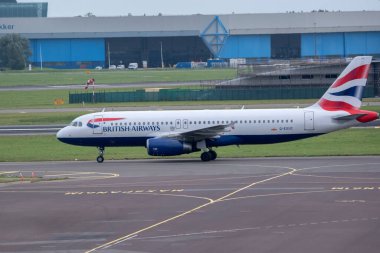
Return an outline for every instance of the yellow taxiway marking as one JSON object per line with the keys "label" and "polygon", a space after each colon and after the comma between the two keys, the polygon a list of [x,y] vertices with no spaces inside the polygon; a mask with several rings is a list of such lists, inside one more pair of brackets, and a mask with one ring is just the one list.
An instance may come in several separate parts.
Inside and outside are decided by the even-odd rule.
{"label": "yellow taxiway marking", "polygon": [[336,189],[333,189],[329,190],[311,191],[292,192],[284,193],[277,193],[267,194],[255,195],[245,196],[233,198],[227,198],[219,201],[227,201],[236,200],[253,198],[264,197],[279,196],[288,195],[305,194],[316,193],[335,192],[346,191],[348,190]]}
{"label": "yellow taxiway marking", "polygon": [[276,176],[252,183],[236,190],[217,199],[216,200],[212,199],[208,199],[208,202],[180,214],[167,219],[134,232],[118,238],[114,240],[98,246],[94,248],[85,252],[88,253],[94,252],[97,250],[109,248],[118,244],[125,241],[137,236],[138,234],[167,223],[192,213],[196,211],[221,201],[242,191],[253,186],[266,182],[282,177],[292,174],[297,171],[296,169],[287,167],[280,167],[285,168],[291,170],[287,172],[277,175]]}
{"label": "yellow taxiway marking", "polygon": [[330,168],[339,167],[350,167],[354,166],[371,165],[380,165],[380,163],[360,163],[358,164],[345,164],[329,165],[321,166],[311,167],[307,168],[297,169],[297,172],[302,171],[316,169]]}
{"label": "yellow taxiway marking", "polygon": [[341,179],[349,179],[366,180],[372,180],[376,179],[380,180],[380,178],[372,177],[374,178],[369,178],[353,177],[346,177],[330,176],[315,175],[305,174],[301,174],[295,173],[292,175],[299,176],[309,177],[324,178]]}
{"label": "yellow taxiway marking", "polygon": [[47,177],[67,176],[72,176],[76,178],[85,178],[83,179],[90,178],[96,178],[94,177],[102,178],[106,179],[107,178],[119,177],[119,174],[115,173],[111,173],[95,172],[68,172],[70,173],[58,174],[53,174],[43,175]]}
{"label": "yellow taxiway marking", "polygon": [[[45,174],[42,176],[47,177],[69,177],[69,178],[78,180],[79,179],[105,179],[119,177],[120,175],[116,173],[96,172],[78,172],[68,171],[64,173],[61,172],[63,171],[50,171],[49,174]],[[34,171],[30,170],[23,170],[21,171],[0,171],[0,175],[6,174],[31,173],[46,173],[45,171],[41,171],[37,170]],[[51,181],[46,181],[43,183],[49,182],[53,182]],[[62,182],[60,181],[53,181],[56,182]],[[55,175],[54,172],[58,172]]]}
{"label": "yellow taxiway marking", "polygon": [[[357,218],[337,220],[331,220],[319,221],[303,223],[295,223],[285,224],[273,225],[263,226],[251,227],[235,228],[219,230],[215,230],[195,232],[191,233],[176,234],[157,236],[153,236],[136,238],[133,240],[159,239],[160,238],[169,238],[182,237],[198,235],[212,234],[225,233],[231,233],[245,231],[256,231],[260,230],[279,229],[288,229],[292,228],[310,226],[321,225],[332,224],[352,222],[378,222],[380,217],[372,217],[370,218]],[[133,238],[128,238],[131,239]]]}
{"label": "yellow taxiway marking", "polygon": [[7,174],[13,174],[21,172],[19,171],[0,171],[0,175]]}

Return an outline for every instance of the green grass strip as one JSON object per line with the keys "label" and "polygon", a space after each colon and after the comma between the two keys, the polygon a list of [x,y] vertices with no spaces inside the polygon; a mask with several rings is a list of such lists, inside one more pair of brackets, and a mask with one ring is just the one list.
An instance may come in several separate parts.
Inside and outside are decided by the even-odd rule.
{"label": "green grass strip", "polygon": [[[380,129],[370,128],[363,129],[348,129],[313,138],[297,141],[285,143],[264,145],[246,145],[239,148],[235,146],[221,147],[216,149],[219,157],[282,157],[334,156],[351,155],[355,156],[372,155],[380,155]],[[93,160],[94,162],[97,155],[97,149],[94,147],[83,147],[73,146],[61,143],[53,136],[0,136],[0,162],[47,161],[52,161],[63,160],[67,161],[80,160]],[[107,148],[105,156],[106,160],[117,159],[132,159],[149,158],[144,147],[122,147],[120,148]],[[182,158],[199,157],[200,153],[199,152],[188,155],[177,156],[176,158]]]}
{"label": "green grass strip", "polygon": [[62,70],[34,71],[30,72],[26,71],[16,71],[0,72],[0,86],[13,86],[20,85],[24,86],[37,85],[58,85],[81,84],[85,84],[88,78],[94,77],[98,84],[128,83],[159,82],[183,82],[190,81],[213,80],[229,80],[235,78],[237,73],[236,69],[194,69],[190,70],[170,69],[165,69],[163,70],[140,70],[136,71],[120,70],[111,71],[107,70],[98,71],[94,70]]}

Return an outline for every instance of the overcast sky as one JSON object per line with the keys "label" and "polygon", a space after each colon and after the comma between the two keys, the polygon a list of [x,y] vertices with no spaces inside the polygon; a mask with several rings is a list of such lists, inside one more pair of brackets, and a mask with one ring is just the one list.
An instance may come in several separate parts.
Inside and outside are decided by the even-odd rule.
{"label": "overcast sky", "polygon": [[313,10],[324,9],[331,11],[350,11],[373,10],[380,10],[380,0],[18,0],[18,2],[49,2],[48,13],[48,17],[70,17],[87,14],[89,11],[97,16],[124,16],[130,13],[133,15],[156,15],[161,12],[164,15],[210,14],[250,13],[274,13],[292,11],[300,12],[301,11],[308,12]]}

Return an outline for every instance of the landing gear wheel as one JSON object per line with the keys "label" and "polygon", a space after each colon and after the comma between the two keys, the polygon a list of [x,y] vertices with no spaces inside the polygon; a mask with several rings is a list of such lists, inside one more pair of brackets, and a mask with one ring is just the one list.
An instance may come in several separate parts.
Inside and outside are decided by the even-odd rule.
{"label": "landing gear wheel", "polygon": [[105,147],[98,147],[99,155],[96,159],[98,163],[103,163],[104,159],[104,157]]}
{"label": "landing gear wheel", "polygon": [[104,159],[104,157],[102,156],[98,156],[96,159],[98,163],[103,163]]}
{"label": "landing gear wheel", "polygon": [[210,152],[203,152],[201,155],[201,160],[205,162],[210,161],[212,158],[212,154],[211,156]]}
{"label": "landing gear wheel", "polygon": [[211,156],[211,160],[215,160],[217,158],[217,154],[214,150],[210,150],[209,152]]}

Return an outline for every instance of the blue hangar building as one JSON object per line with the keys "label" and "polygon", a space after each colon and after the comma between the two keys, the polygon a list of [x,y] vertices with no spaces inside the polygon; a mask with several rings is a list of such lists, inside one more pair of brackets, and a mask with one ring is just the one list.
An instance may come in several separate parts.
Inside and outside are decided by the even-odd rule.
{"label": "blue hangar building", "polygon": [[380,11],[361,11],[359,12],[322,12],[300,13],[250,14],[168,16],[79,17],[55,18],[40,17],[28,18],[22,17],[0,18],[0,36],[9,33],[17,33],[29,39],[32,53],[30,63],[39,67],[42,61],[44,67],[57,68],[93,68],[97,66],[119,65],[137,61],[140,67],[143,61],[147,62],[148,67],[161,67],[161,52],[166,67],[185,61],[205,61],[210,58],[229,59],[246,59],[246,61],[266,61],[272,59],[333,58],[351,57],[357,55],[372,55],[380,58]]}

